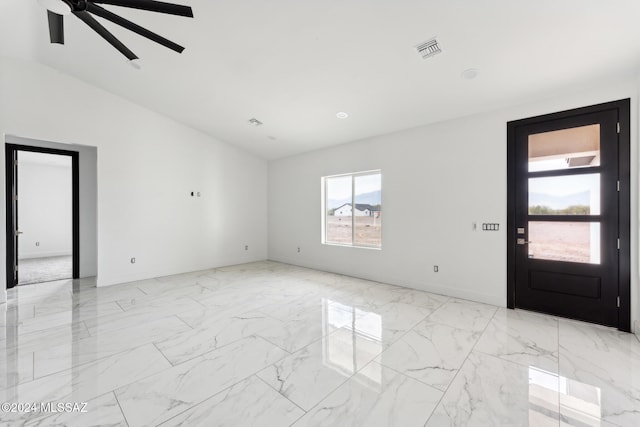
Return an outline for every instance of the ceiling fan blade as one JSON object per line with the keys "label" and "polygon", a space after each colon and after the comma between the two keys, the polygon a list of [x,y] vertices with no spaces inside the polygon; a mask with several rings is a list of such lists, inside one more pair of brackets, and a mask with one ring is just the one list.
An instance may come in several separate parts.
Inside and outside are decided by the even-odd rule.
{"label": "ceiling fan blade", "polygon": [[50,38],[51,43],[64,44],[64,23],[63,16],[47,10],[49,28]]}
{"label": "ceiling fan blade", "polygon": [[90,3],[97,3],[138,9],[188,17],[193,18],[193,12],[191,7],[182,5],[151,0],[91,0]]}
{"label": "ceiling fan blade", "polygon": [[86,11],[73,11],[72,13],[84,22],[131,61],[139,58],[119,40],[97,21]]}
{"label": "ceiling fan blade", "polygon": [[140,26],[109,11],[101,7],[87,2],[87,11],[93,14],[101,17],[125,28],[177,52],[182,53],[185,48],[163,37]]}

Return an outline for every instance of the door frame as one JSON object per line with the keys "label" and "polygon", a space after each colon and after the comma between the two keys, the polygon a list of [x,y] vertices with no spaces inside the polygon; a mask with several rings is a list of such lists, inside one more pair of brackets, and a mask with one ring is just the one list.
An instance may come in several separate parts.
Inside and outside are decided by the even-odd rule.
{"label": "door frame", "polygon": [[75,151],[70,151],[51,148],[5,143],[5,189],[6,211],[6,290],[17,286],[13,272],[13,267],[17,260],[17,255],[14,250],[15,229],[14,225],[16,220],[14,217],[13,202],[14,175],[13,170],[13,163],[14,155],[19,151],[36,152],[40,153],[70,156],[72,160],[72,268],[72,278],[77,280],[80,276],[80,230],[79,221],[80,215],[79,178],[79,153]]}
{"label": "door frame", "polygon": [[629,333],[631,329],[631,297],[630,293],[631,271],[631,258],[630,199],[631,193],[630,182],[630,98],[615,101],[569,110],[513,121],[507,122],[507,308],[516,309],[516,214],[515,210],[516,198],[516,187],[515,183],[516,171],[516,131],[518,127],[549,121],[567,118],[580,115],[605,111],[617,110],[619,127],[618,138],[618,179],[620,183],[620,189],[618,199],[618,231],[620,243],[618,266],[618,293],[620,300],[618,311],[618,329]]}

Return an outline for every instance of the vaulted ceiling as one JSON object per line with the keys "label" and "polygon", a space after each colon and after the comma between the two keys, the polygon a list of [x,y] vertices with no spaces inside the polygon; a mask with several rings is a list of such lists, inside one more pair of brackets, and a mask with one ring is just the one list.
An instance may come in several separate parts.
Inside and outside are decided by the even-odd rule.
{"label": "vaulted ceiling", "polygon": [[[66,46],[49,44],[46,13],[35,0],[1,0],[0,5],[0,54],[40,62],[269,159],[272,159],[448,119],[543,98],[606,78],[637,75],[640,63],[640,0],[450,0],[446,1],[424,0],[181,0],[192,7],[196,18],[192,19],[109,6],[105,7],[186,47],[181,55],[107,22],[100,21],[141,58],[142,70],[129,67],[124,57],[72,15],[65,18]],[[413,47],[436,36],[444,52],[425,61]],[[471,67],[478,70],[477,79],[463,79],[460,74]],[[254,117],[265,124],[256,127],[247,122]],[[336,119],[337,112],[348,112],[348,119]]]}

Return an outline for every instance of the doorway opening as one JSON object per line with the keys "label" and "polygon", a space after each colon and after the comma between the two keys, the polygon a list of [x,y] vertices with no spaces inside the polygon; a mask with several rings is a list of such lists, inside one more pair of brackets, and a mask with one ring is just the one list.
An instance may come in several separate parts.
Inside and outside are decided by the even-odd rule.
{"label": "doorway opening", "polygon": [[526,309],[615,327],[625,331],[630,331],[630,105],[628,99],[508,123],[508,307]]}
{"label": "doorway opening", "polygon": [[79,159],[78,152],[40,147],[6,144],[6,149],[7,269],[7,288],[23,285],[66,279],[76,279],[80,277],[79,230]]}

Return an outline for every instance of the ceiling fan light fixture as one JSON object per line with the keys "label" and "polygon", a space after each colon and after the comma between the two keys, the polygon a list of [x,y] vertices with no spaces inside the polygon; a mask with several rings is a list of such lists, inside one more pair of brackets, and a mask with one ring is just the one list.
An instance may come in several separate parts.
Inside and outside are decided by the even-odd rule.
{"label": "ceiling fan light fixture", "polygon": [[59,15],[67,15],[71,14],[72,10],[71,6],[66,2],[62,0],[38,0],[38,3],[43,7],[50,11],[55,13]]}

